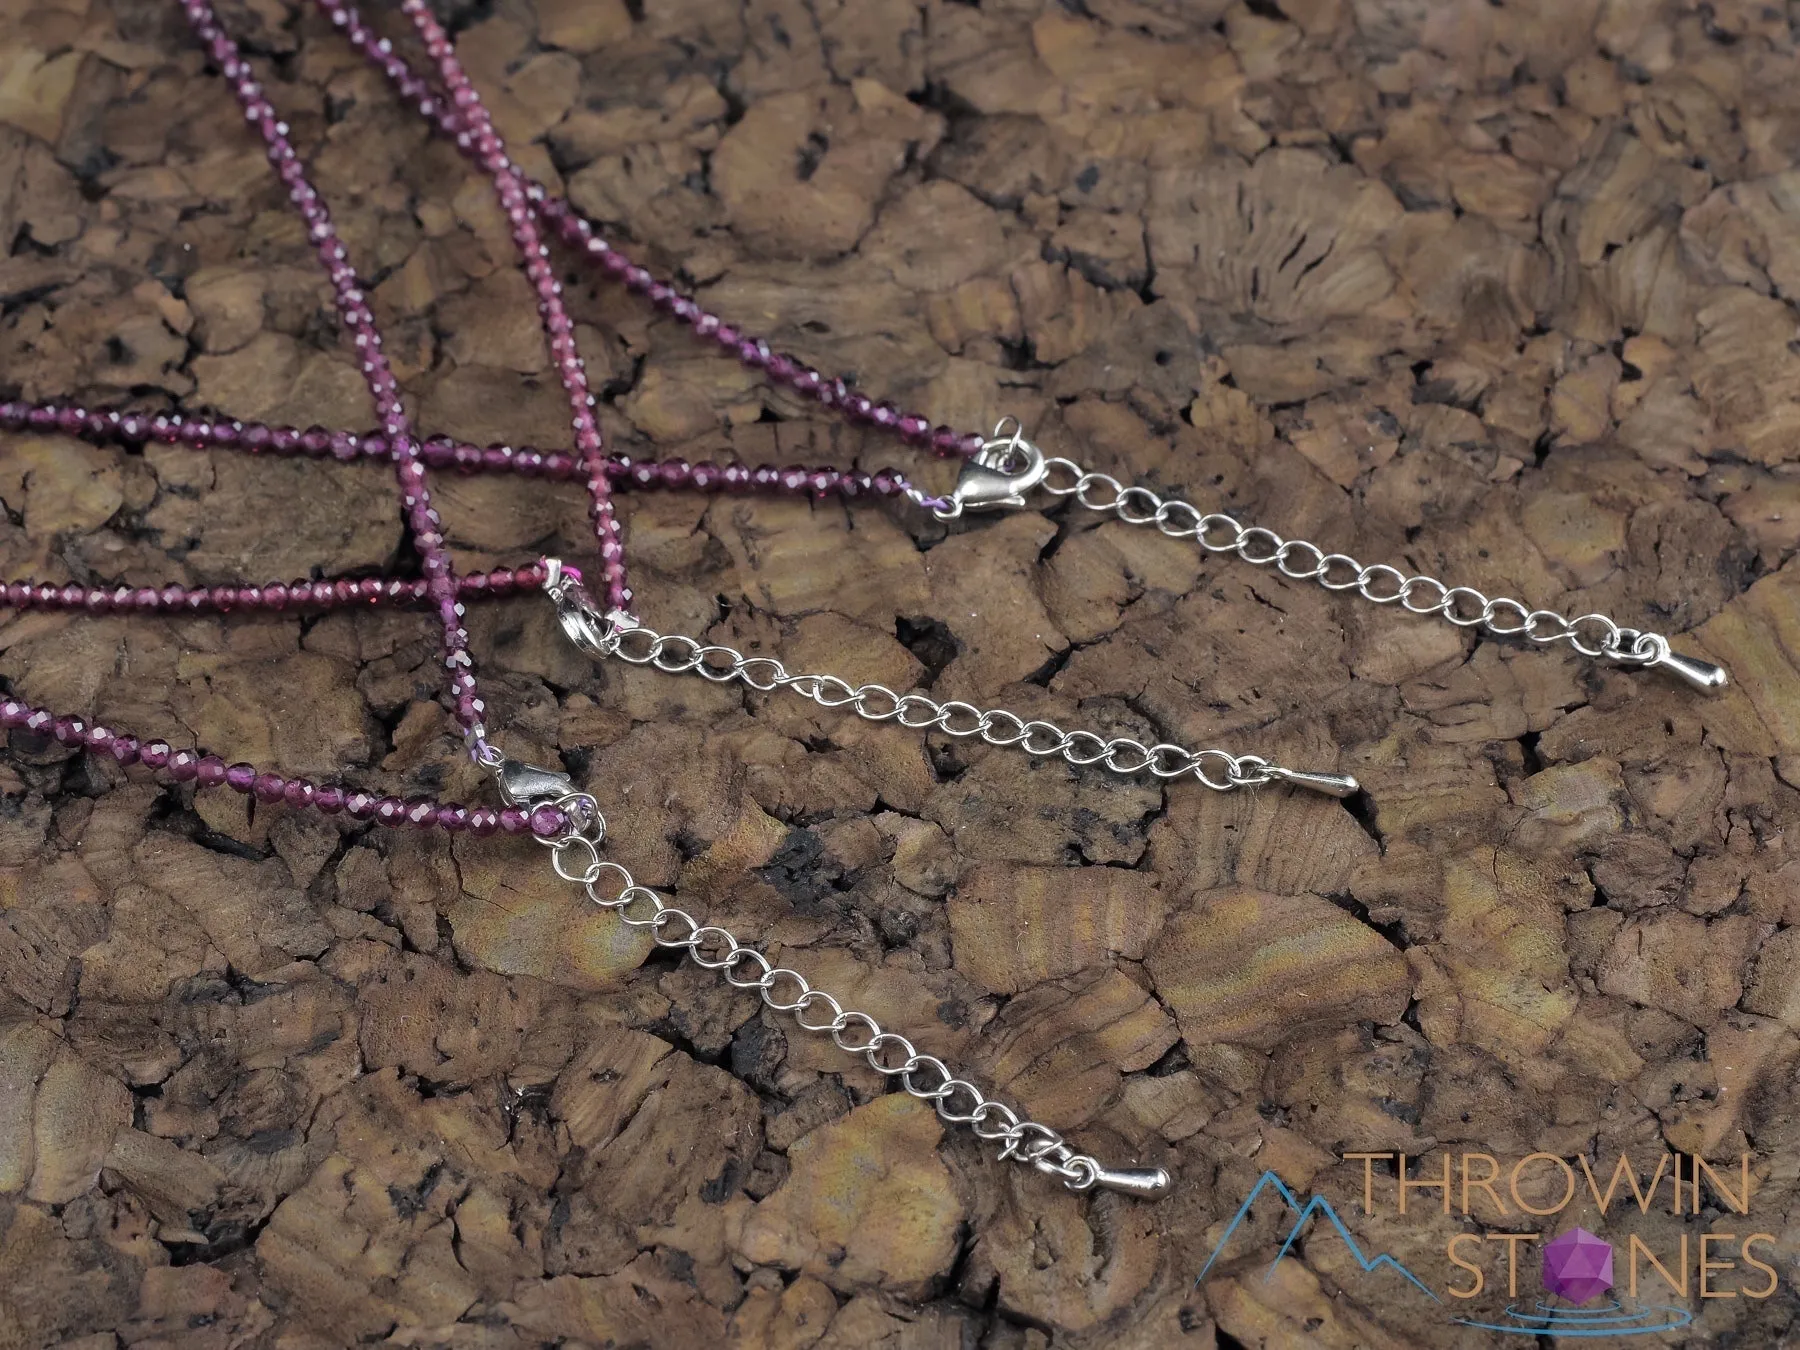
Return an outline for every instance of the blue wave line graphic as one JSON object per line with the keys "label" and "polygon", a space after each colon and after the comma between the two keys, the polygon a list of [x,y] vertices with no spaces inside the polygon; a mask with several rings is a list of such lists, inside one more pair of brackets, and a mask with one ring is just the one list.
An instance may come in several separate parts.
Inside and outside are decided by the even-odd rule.
{"label": "blue wave line graphic", "polygon": [[1272,1278],[1275,1269],[1288,1254],[1306,1223],[1316,1214],[1323,1214],[1341,1237],[1365,1273],[1384,1268],[1393,1270],[1435,1302],[1441,1302],[1438,1296],[1404,1265],[1385,1252],[1369,1258],[1324,1195],[1315,1193],[1303,1204],[1275,1172],[1266,1170],[1262,1173],[1229,1223],[1195,1281],[1196,1286],[1202,1282],[1265,1189],[1272,1187],[1296,1217],[1280,1250],[1265,1275],[1265,1280]]}
{"label": "blue wave line graphic", "polygon": [[[1579,1338],[1618,1337],[1661,1332],[1688,1325],[1694,1319],[1691,1310],[1674,1305],[1647,1305],[1630,1317],[1589,1316],[1574,1308],[1554,1309],[1533,1314],[1520,1312],[1516,1305],[1508,1305],[1503,1316],[1518,1319],[1511,1323],[1489,1323],[1463,1319],[1453,1319],[1457,1325],[1518,1335]],[[1604,1314],[1611,1312],[1611,1307],[1592,1311]],[[1646,1320],[1660,1315],[1663,1320]]]}

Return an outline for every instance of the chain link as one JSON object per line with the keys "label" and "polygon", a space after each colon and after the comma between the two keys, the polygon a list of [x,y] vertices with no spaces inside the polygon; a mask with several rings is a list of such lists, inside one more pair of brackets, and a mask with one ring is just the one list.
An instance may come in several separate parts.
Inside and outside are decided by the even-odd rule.
{"label": "chain link", "polygon": [[[800,972],[778,965],[719,925],[704,924],[682,909],[668,905],[654,889],[637,884],[625,866],[598,856],[599,830],[574,824],[569,831],[548,841],[557,873],[582,887],[590,900],[632,927],[646,930],[657,947],[680,951],[702,968],[718,972],[736,988],[756,991],[767,1008],[789,1016],[801,1030],[830,1037],[843,1052],[860,1058],[915,1099],[930,1103],[944,1123],[967,1125],[983,1140],[1000,1144],[999,1158],[1025,1163],[1060,1179],[1070,1191],[1083,1192],[1097,1185],[1154,1198],[1168,1188],[1166,1175],[1155,1169],[1114,1172],[1087,1155],[1076,1153],[1055,1129],[1026,1119],[956,1074],[941,1060],[919,1051],[906,1037],[886,1030],[868,1013],[844,1009],[834,996],[813,987]],[[573,820],[599,820],[598,808],[587,793],[562,798]]]}
{"label": "chain link", "polygon": [[1152,525],[1171,538],[1192,538],[1209,552],[1234,554],[1255,566],[1272,566],[1292,580],[1311,580],[1331,591],[1353,591],[1376,605],[1396,604],[1414,614],[1440,616],[1459,627],[1484,629],[1497,636],[1518,637],[1542,646],[1563,642],[1585,656],[1628,665],[1670,664],[1669,643],[1663,636],[1620,625],[1605,615],[1591,613],[1572,618],[1507,597],[1491,598],[1471,587],[1449,585],[1432,576],[1408,574],[1385,564],[1365,565],[1347,554],[1328,552],[1310,541],[1287,538],[1260,526],[1245,526],[1226,514],[1204,512],[1186,501],[1161,496],[1146,487],[1125,485],[1108,474],[1088,471],[1066,458],[1047,458],[1040,488],[1057,497],[1071,497],[1090,510],[1112,513],[1127,524]]}
{"label": "chain link", "polygon": [[603,635],[571,629],[571,637],[592,655],[607,656],[674,674],[694,673],[720,684],[736,681],[762,693],[785,688],[831,710],[847,709],[873,722],[895,722],[911,729],[981,740],[990,745],[1019,748],[1037,757],[1059,757],[1078,767],[1099,765],[1121,776],[1151,775],[1164,781],[1191,777],[1210,789],[1221,792],[1288,779],[1291,773],[1257,755],[1235,755],[1220,749],[1191,750],[1169,743],[1146,744],[1128,737],[1107,738],[1086,730],[1067,731],[1044,719],[1027,719],[1004,709],[985,710],[959,700],[938,701],[918,692],[901,694],[881,684],[854,685],[830,674],[790,673],[782,662],[772,657],[748,657],[733,648],[627,624],[614,615],[611,631]]}

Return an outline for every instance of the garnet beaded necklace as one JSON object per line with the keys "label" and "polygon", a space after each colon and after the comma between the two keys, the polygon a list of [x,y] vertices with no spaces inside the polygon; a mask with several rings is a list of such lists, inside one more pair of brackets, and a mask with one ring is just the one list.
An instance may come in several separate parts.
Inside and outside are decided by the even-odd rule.
{"label": "garnet beaded necklace", "polygon": [[[1725,685],[1721,667],[1673,651],[1668,638],[1593,613],[1573,618],[1382,564],[1371,565],[1047,456],[1003,422],[990,437],[956,431],[872,398],[735,328],[609,245],[590,222],[522,173],[508,155],[445,32],[421,0],[401,0],[442,84],[435,89],[340,0],[317,0],[330,22],[491,179],[525,269],[570,411],[571,450],[473,446],[416,435],[403,405],[372,312],[328,211],[309,181],[276,111],[207,0],[182,0],[189,23],[228,82],[309,232],[376,407],[378,428],[362,433],[9,402],[0,404],[0,431],[51,431],[124,446],[148,443],[391,464],[424,575],[418,578],[347,578],[200,587],[87,587],[20,580],[0,585],[0,604],[112,614],[339,608],[379,603],[431,605],[438,614],[449,701],[472,758],[495,775],[504,808],[470,807],[323,785],[122,733],[10,699],[0,700],[0,724],[148,769],[168,782],[228,787],[261,800],[395,826],[531,834],[550,848],[554,870],[624,922],[838,1044],[938,1114],[1077,1192],[1098,1187],[1154,1199],[1171,1186],[1163,1168],[1110,1168],[951,1073],[949,1067],[731,935],[672,906],[600,852],[606,829],[594,799],[564,775],[508,760],[489,740],[462,618],[468,601],[543,587],[572,643],[590,655],[767,691],[784,688],[832,709],[1133,775],[1192,780],[1219,792],[1276,782],[1344,798],[1360,789],[1350,775],[1287,769],[1257,756],[1105,737],[998,710],[787,670],[780,661],[645,628],[632,613],[614,486],[907,499],[947,521],[973,510],[1024,507],[1035,490],[1302,580],[1482,632],[1541,645],[1564,643],[1588,658],[1667,672],[1704,691]],[[893,432],[904,443],[966,460],[951,496],[932,497],[895,472],[637,461],[607,453],[544,231],[762,375],[858,422]],[[454,571],[426,478],[433,468],[581,480],[587,490],[603,605],[589,599],[581,573],[555,559],[462,577]]]}

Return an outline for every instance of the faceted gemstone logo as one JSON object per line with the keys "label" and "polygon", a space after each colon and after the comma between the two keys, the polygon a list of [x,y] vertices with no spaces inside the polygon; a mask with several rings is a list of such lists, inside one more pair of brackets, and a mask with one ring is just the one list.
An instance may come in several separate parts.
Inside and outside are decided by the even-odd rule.
{"label": "faceted gemstone logo", "polygon": [[1613,1249],[1610,1243],[1579,1226],[1551,1240],[1544,1248],[1542,1280],[1547,1292],[1577,1305],[1583,1304],[1613,1288]]}

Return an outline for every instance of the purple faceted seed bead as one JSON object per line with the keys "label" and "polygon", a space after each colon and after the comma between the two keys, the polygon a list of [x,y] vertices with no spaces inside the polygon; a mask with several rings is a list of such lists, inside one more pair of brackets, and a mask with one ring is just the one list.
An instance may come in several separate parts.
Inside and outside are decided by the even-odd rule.
{"label": "purple faceted seed bead", "polygon": [[197,777],[201,756],[191,750],[180,750],[171,752],[167,765],[167,774],[173,780],[179,782],[194,781]]}
{"label": "purple faceted seed bead", "polygon": [[171,748],[166,741],[159,739],[152,739],[141,744],[139,748],[139,758],[142,763],[153,769],[162,769],[168,767],[172,754]]}
{"label": "purple faceted seed bead", "polygon": [[[208,755],[200,758],[196,767],[195,780],[199,786],[208,787],[218,786],[226,783],[229,770],[221,758],[215,755]],[[251,780],[255,777],[253,769]]]}
{"label": "purple faceted seed bead", "polygon": [[562,809],[548,804],[540,804],[530,812],[529,825],[531,832],[539,838],[550,838],[562,833],[567,826],[567,815]]}
{"label": "purple faceted seed bead", "polygon": [[520,808],[508,807],[499,812],[499,827],[502,832],[509,834],[523,833],[529,826],[528,814]]}
{"label": "purple faceted seed bead", "polygon": [[232,763],[225,771],[224,780],[226,785],[241,793],[248,793],[253,790],[258,776],[254,766],[244,762]]}
{"label": "purple faceted seed bead", "polygon": [[255,775],[252,785],[252,794],[260,801],[270,803],[283,801],[287,783],[281,776],[271,773],[265,772]]}

